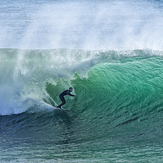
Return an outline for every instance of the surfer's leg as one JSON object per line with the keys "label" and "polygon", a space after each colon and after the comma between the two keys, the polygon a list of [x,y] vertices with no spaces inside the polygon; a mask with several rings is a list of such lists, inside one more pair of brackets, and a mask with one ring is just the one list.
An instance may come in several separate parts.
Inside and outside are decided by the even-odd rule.
{"label": "surfer's leg", "polygon": [[65,104],[64,102],[62,103],[58,106],[56,107],[61,108],[61,106]]}
{"label": "surfer's leg", "polygon": [[60,98],[62,102],[59,106],[56,107],[61,108],[61,106],[65,104],[66,102],[64,97],[62,96],[60,96]]}

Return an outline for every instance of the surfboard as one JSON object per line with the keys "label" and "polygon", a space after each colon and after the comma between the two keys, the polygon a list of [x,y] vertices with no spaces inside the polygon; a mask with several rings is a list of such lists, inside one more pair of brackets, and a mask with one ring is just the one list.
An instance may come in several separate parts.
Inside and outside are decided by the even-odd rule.
{"label": "surfboard", "polygon": [[69,111],[69,109],[59,108],[55,106],[50,105],[52,104],[45,103],[45,105],[46,105],[50,108],[56,110]]}
{"label": "surfboard", "polygon": [[54,107],[55,109],[60,110],[68,111],[70,110],[62,108]]}

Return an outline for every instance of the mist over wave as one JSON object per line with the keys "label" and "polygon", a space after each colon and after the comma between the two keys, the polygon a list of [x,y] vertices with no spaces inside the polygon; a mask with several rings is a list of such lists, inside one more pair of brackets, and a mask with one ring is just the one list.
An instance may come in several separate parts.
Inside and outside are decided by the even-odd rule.
{"label": "mist over wave", "polygon": [[[0,17],[1,21],[0,22],[0,48],[8,47],[11,48],[40,49],[54,49],[58,48],[79,49],[106,49],[110,50],[119,49],[123,50],[126,49],[145,49],[162,50],[163,44],[162,30],[163,26],[163,13],[161,9],[161,2],[155,1],[145,1],[141,2],[127,1],[68,1],[49,1],[37,3],[34,3],[27,1],[20,6],[21,2],[17,1],[9,4],[7,1],[3,1],[1,6]],[[10,16],[11,11],[12,15]]]}

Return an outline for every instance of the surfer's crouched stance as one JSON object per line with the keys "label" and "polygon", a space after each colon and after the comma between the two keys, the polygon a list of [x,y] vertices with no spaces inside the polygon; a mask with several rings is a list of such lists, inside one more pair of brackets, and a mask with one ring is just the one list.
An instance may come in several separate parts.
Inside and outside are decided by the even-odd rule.
{"label": "surfer's crouched stance", "polygon": [[66,90],[62,92],[59,96],[62,102],[59,106],[56,107],[61,108],[61,106],[65,104],[66,102],[65,98],[63,97],[66,95],[71,96],[75,96],[77,95],[72,95],[70,92],[74,91],[73,90],[72,86],[71,88],[70,86],[69,90]]}

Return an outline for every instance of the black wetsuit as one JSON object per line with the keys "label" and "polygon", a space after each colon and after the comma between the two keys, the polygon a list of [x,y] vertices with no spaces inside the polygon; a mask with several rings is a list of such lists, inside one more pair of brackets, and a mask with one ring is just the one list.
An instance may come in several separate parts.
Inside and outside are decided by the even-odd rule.
{"label": "black wetsuit", "polygon": [[62,92],[59,96],[62,102],[59,106],[56,107],[61,108],[61,106],[65,104],[66,102],[65,98],[63,97],[66,95],[74,96],[76,95],[72,95],[70,92],[70,90],[66,90]]}

